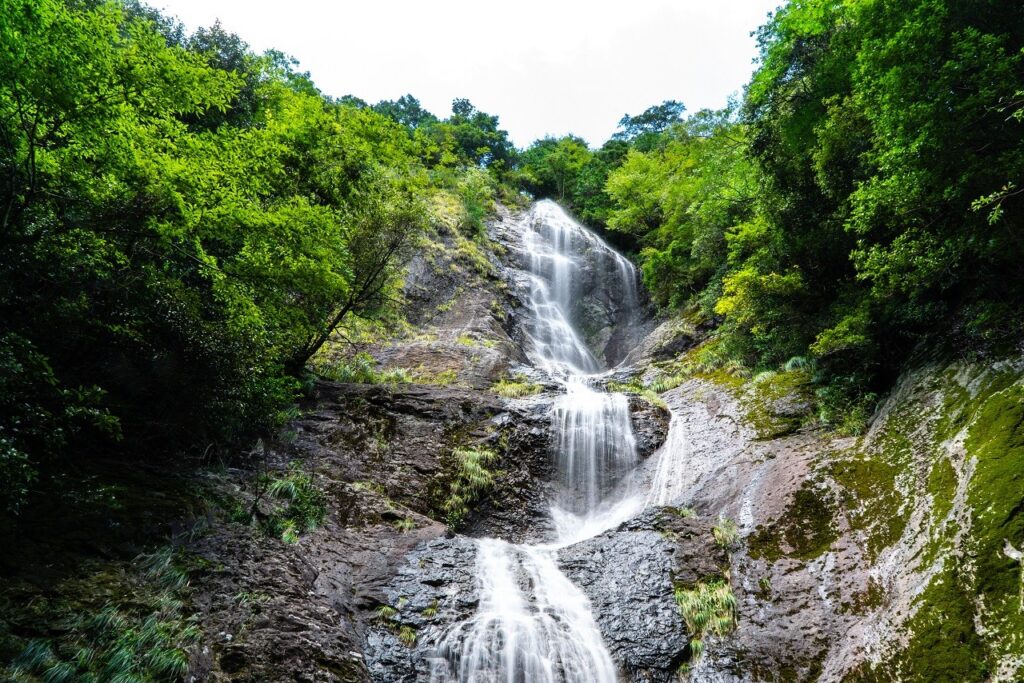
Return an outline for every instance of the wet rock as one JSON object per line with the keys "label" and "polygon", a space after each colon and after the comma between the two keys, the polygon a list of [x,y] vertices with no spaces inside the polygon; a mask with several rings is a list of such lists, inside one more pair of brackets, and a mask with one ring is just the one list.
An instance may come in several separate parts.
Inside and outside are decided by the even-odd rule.
{"label": "wet rock", "polygon": [[506,403],[507,412],[501,414],[495,420],[501,435],[502,462],[492,491],[474,506],[461,530],[468,535],[479,537],[492,536],[515,543],[534,542],[548,538],[550,521],[549,508],[554,492],[552,481],[555,470],[550,429],[549,397],[539,397],[524,401],[510,401]]}
{"label": "wet rock", "polygon": [[665,510],[651,510],[611,531],[561,550],[558,557],[561,568],[590,599],[600,631],[615,661],[632,681],[668,682],[687,658],[689,637],[674,595],[676,584],[690,584],[708,576],[720,574],[727,561],[722,550],[714,545],[710,522],[683,517]]}
{"label": "wet rock", "polygon": [[375,618],[367,625],[364,654],[368,672],[375,683],[411,683],[429,680],[439,641],[448,626],[465,620],[474,613],[478,600],[474,580],[476,544],[463,536],[434,540],[417,547],[399,563],[389,584],[381,591],[380,604],[375,610]]}
{"label": "wet rock", "polygon": [[443,526],[428,524],[411,533],[401,533],[389,525],[374,525],[358,531],[340,527],[329,519],[324,527],[302,537],[296,545],[283,544],[279,539],[261,537],[258,531],[236,524],[225,525],[194,543],[190,550],[206,569],[193,574],[193,607],[199,612],[206,637],[191,666],[196,680],[219,681],[255,680],[266,681],[300,680],[355,683],[371,680],[362,659],[363,625],[372,618],[381,598],[380,587],[386,584],[396,565],[416,546],[443,533]]}
{"label": "wet rock", "polygon": [[[1024,375],[1024,362],[1017,358],[993,364],[959,363],[927,365],[904,374],[877,412],[868,431],[860,438],[845,438],[808,426],[765,437],[762,415],[802,417],[806,401],[764,390],[768,384],[738,387],[694,378],[664,395],[687,439],[687,464],[679,504],[692,506],[701,514],[735,519],[742,539],[732,555],[731,578],[738,601],[739,629],[712,644],[692,672],[694,680],[717,682],[775,680],[811,681],[872,680],[980,680],[964,668],[988,655],[993,680],[1016,680],[1022,668],[1013,644],[1020,630],[991,618],[989,609],[1019,618],[1019,602],[990,586],[1002,575],[964,569],[963,557],[997,557],[1005,542],[999,532],[984,531],[987,520],[1004,519],[977,509],[1020,510],[1020,492],[1002,500],[995,488],[970,496],[981,484],[974,466],[985,462],[971,436],[986,433],[985,412],[971,406],[993,405],[991,415],[1009,415],[1013,425],[1022,413],[1017,392]],[[943,590],[951,584],[967,592],[960,603]],[[766,400],[760,405],[749,405],[759,395]],[[984,599],[985,610],[974,609]]]}
{"label": "wet rock", "polygon": [[622,365],[642,368],[654,362],[676,359],[697,345],[706,335],[709,329],[705,324],[697,325],[682,319],[670,318],[658,321],[650,320],[644,324],[644,334],[633,347],[629,348]]}
{"label": "wet rock", "polygon": [[666,408],[654,404],[642,397],[633,395],[630,399],[630,408],[633,425],[634,435],[636,439],[638,457],[642,460],[647,458],[657,450],[665,441],[668,431],[670,415]]}

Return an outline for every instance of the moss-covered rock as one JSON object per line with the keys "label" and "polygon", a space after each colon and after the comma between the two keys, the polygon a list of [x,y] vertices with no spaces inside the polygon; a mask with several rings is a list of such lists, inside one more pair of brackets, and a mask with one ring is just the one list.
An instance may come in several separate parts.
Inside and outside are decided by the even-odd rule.
{"label": "moss-covered rock", "polygon": [[741,398],[747,423],[753,428],[760,439],[770,439],[790,434],[807,421],[814,406],[810,373],[803,368],[793,370],[763,373],[757,376],[746,386]]}
{"label": "moss-covered rock", "polygon": [[918,383],[922,391],[908,396],[878,431],[870,457],[836,465],[836,476],[862,503],[850,517],[866,532],[872,555],[900,540],[906,526],[907,510],[924,495],[928,511],[927,550],[908,571],[925,572],[926,586],[912,601],[910,617],[899,628],[900,642],[873,666],[863,665],[849,675],[849,681],[1018,681],[1024,673],[1024,604],[1021,599],[1021,565],[1003,550],[1008,542],[1016,549],[1024,545],[1024,389],[1021,372],[1013,365],[997,365],[992,369],[959,364],[942,373],[932,372]]}
{"label": "moss-covered rock", "polygon": [[831,493],[826,489],[809,480],[792,495],[790,502],[782,516],[769,525],[760,525],[748,539],[748,550],[751,557],[775,561],[784,556],[805,560],[817,557],[826,551],[837,537],[834,521],[836,506]]}

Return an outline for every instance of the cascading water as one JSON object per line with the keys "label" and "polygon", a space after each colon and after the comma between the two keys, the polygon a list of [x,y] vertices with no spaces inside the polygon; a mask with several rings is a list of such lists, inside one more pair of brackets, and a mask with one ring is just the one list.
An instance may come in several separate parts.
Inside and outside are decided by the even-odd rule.
{"label": "cascading water", "polygon": [[[434,671],[434,680],[454,680],[469,683],[615,683],[615,666],[602,642],[587,599],[558,568],[552,552],[547,548],[511,545],[496,539],[483,539],[478,542],[477,573],[481,600],[476,615],[448,634],[440,646],[441,659]],[[521,584],[523,579],[532,590],[529,596]]]}
{"label": "cascading water", "polygon": [[[597,373],[602,367],[578,330],[582,321],[589,327],[605,325],[622,329],[630,327],[640,312],[636,268],[631,262],[569,216],[553,201],[543,201],[536,204],[523,223],[522,240],[530,278],[530,309],[529,334],[534,365],[556,376],[583,375]],[[591,302],[590,311],[584,311],[586,302]]]}
{"label": "cascading water", "polygon": [[652,506],[661,506],[673,504],[684,494],[689,477],[685,470],[689,445],[686,432],[677,416],[673,413],[666,440],[656,461],[656,469],[649,493],[646,498],[646,504]]}
{"label": "cascading water", "polygon": [[448,631],[440,641],[432,673],[435,683],[614,683],[617,679],[614,665],[601,637],[586,597],[557,567],[557,549],[597,534],[640,511],[646,498],[636,495],[609,500],[610,491],[638,462],[627,397],[597,388],[602,365],[573,324],[584,301],[583,280],[612,279],[599,289],[605,314],[610,312],[612,325],[630,325],[639,312],[635,266],[549,201],[537,203],[524,221],[522,239],[528,268],[530,321],[528,329],[530,357],[534,365],[562,384],[565,391],[552,406],[552,426],[556,436],[555,459],[564,491],[551,507],[556,539],[544,545],[516,546],[497,539],[479,539],[476,572],[480,603],[476,615]]}
{"label": "cascading water", "polygon": [[561,509],[583,514],[594,511],[619,479],[637,464],[636,445],[632,429],[628,399],[623,395],[598,391],[587,384],[586,378],[572,376],[565,382],[566,392],[557,399],[553,407],[553,426],[557,435],[556,461],[566,492],[558,503]]}

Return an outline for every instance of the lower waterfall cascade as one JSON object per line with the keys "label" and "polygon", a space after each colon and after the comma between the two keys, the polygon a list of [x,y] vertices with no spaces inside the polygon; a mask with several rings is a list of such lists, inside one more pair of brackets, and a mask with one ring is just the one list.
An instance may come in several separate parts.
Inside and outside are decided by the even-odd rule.
{"label": "lower waterfall cascade", "polygon": [[550,515],[555,537],[545,543],[518,546],[495,538],[477,539],[476,582],[480,600],[474,616],[450,628],[439,641],[431,672],[432,683],[615,683],[618,679],[615,663],[601,637],[587,597],[558,567],[557,550],[597,535],[641,513],[648,505],[665,504],[681,493],[672,487],[676,453],[685,452],[681,430],[676,427],[656,455],[655,484],[643,488],[631,479],[639,463],[627,396],[608,392],[602,386],[606,371],[571,321],[576,275],[586,257],[603,276],[615,278],[609,287],[620,294],[620,319],[627,324],[638,315],[637,272],[630,262],[550,201],[541,201],[522,220],[522,242],[528,268],[529,295],[528,352],[533,366],[561,385],[563,390],[551,407],[555,464],[562,493],[551,502]]}

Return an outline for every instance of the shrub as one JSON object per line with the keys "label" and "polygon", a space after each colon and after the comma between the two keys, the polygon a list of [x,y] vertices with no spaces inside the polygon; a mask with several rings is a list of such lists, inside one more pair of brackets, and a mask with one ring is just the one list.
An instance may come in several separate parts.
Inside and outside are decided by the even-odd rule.
{"label": "shrub", "polygon": [[386,369],[381,371],[376,368],[377,362],[369,353],[361,352],[347,359],[318,363],[314,365],[316,372],[326,379],[344,383],[375,384],[398,384],[411,382],[412,378],[408,370],[401,368]]}
{"label": "shrub", "polygon": [[409,517],[406,517],[401,519],[394,522],[394,527],[403,533],[410,532],[416,528],[416,525],[413,519]]}
{"label": "shrub", "polygon": [[67,629],[59,638],[31,640],[5,673],[13,680],[42,680],[50,683],[104,681],[140,681],[173,682],[182,680],[188,671],[190,649],[200,638],[200,630],[192,618],[185,618],[182,598],[187,587],[188,574],[180,565],[180,557],[170,547],[152,554],[140,556],[137,561],[144,573],[149,587],[157,589],[153,593],[133,594],[130,604],[107,604],[94,613],[83,612],[67,615]]}
{"label": "shrub", "polygon": [[323,493],[315,484],[311,475],[303,471],[300,464],[293,461],[284,475],[263,475],[260,480],[267,494],[275,503],[272,511],[262,524],[264,531],[270,535],[277,536],[287,543],[295,543],[301,533],[311,531],[321,524],[326,514],[326,508]]}
{"label": "shrub", "polygon": [[417,634],[415,629],[407,624],[400,627],[398,635],[400,641],[406,646],[411,647],[416,644]]}

